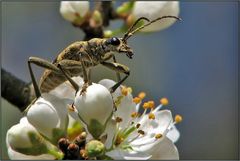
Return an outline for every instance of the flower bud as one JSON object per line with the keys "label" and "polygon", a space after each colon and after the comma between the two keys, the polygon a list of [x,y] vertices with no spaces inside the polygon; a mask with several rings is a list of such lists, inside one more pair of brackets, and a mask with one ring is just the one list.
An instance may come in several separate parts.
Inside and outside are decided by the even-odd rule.
{"label": "flower bud", "polygon": [[44,154],[48,152],[47,145],[46,143],[34,127],[28,122],[26,117],[24,117],[19,124],[13,126],[8,130],[6,140],[8,147],[9,148],[10,148],[14,151],[24,154],[29,155],[37,155]]}
{"label": "flower bud", "polygon": [[86,144],[86,146],[85,150],[87,151],[87,155],[90,157],[98,157],[104,154],[105,152],[105,147],[103,143],[97,140],[92,140]]}
{"label": "flower bud", "polygon": [[108,89],[103,86],[102,85],[93,83],[93,84],[88,87],[85,93],[80,95],[80,90],[76,95],[74,104],[78,110],[78,114],[80,118],[87,126],[88,130],[93,136],[95,138],[99,137],[105,129],[105,126],[108,119],[112,116],[113,108],[113,102],[112,97]]}
{"label": "flower bud", "polygon": [[61,99],[55,96],[48,94],[42,94],[42,97],[41,97],[30,107],[28,112],[27,113],[27,118],[30,123],[42,134],[47,137],[55,144],[57,144],[57,142],[60,138],[65,136],[66,131],[66,127],[68,124],[68,115],[66,105]]}
{"label": "flower bud", "polygon": [[84,20],[84,16],[86,15],[89,10],[89,2],[87,1],[62,1],[60,5],[60,12],[64,19],[66,19],[66,20],[77,24],[81,24]]}
{"label": "flower bud", "polygon": [[[168,15],[174,16],[178,16],[179,14],[179,2],[177,1],[136,1],[134,7],[133,12],[132,10],[132,15],[135,19],[135,20],[141,17],[145,17],[151,20],[164,16],[170,16]],[[145,32],[152,32],[161,30],[166,28],[172,25],[176,20],[177,19],[169,18],[165,18],[148,26],[140,31]]]}

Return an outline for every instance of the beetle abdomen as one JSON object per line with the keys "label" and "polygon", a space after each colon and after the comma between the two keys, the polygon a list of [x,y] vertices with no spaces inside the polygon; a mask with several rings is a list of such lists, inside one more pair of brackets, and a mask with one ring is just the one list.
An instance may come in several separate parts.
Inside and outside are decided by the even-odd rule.
{"label": "beetle abdomen", "polygon": [[[44,93],[44,92],[48,92],[56,88],[57,86],[66,81],[66,79],[64,75],[62,74],[57,73],[50,70],[45,70],[42,77],[41,76],[40,83],[40,91]],[[68,73],[72,74],[71,75],[71,77],[76,76],[80,76],[80,75],[82,71],[81,69],[70,69],[72,70],[68,70]]]}

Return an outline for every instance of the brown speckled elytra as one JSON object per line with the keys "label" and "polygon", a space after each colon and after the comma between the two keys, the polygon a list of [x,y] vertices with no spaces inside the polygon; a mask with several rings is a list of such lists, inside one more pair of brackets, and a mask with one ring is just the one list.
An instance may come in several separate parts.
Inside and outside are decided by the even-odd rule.
{"label": "brown speckled elytra", "polygon": [[[180,18],[173,16],[165,16],[157,18],[151,21],[144,17],[139,18],[128,30],[124,35],[123,38],[111,37],[113,38],[94,38],[88,41],[81,41],[75,42],[63,50],[56,58],[52,63],[37,57],[29,57],[28,64],[35,91],[37,97],[41,95],[40,91],[43,92],[48,92],[52,90],[62,83],[68,79],[76,91],[80,90],[78,86],[70,77],[82,75],[83,76],[84,84],[81,90],[81,94],[85,92],[90,82],[89,74],[90,75],[89,70],[93,67],[99,64],[116,71],[118,78],[118,82],[110,88],[110,92],[114,92],[127,78],[131,72],[127,66],[117,63],[113,52],[124,53],[131,59],[133,55],[133,51],[127,44],[127,40],[138,31],[151,24],[159,20],[166,18],[174,18],[180,20]],[[40,80],[40,90],[36,91],[37,85],[31,67],[31,63],[46,68]],[[149,22],[135,29],[134,28],[141,19]],[[119,73],[124,73],[125,76],[122,80]],[[112,58],[113,62],[108,61]]]}

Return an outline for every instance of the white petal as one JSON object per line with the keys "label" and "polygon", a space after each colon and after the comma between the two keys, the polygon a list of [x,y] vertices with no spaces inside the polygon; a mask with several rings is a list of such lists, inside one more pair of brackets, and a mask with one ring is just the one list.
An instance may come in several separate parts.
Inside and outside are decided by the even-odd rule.
{"label": "white petal", "polygon": [[[142,136],[141,136],[137,139],[131,142],[131,145],[135,150],[144,152],[145,151],[152,148],[156,144],[162,140],[160,139],[156,139],[155,136],[157,134],[161,134],[164,136],[166,133],[168,129],[168,128],[172,123],[172,116],[170,111],[168,110],[163,110],[155,113],[155,120],[150,120],[148,119],[148,115],[144,116],[142,120],[140,122],[141,125],[139,129],[143,130],[146,133]],[[130,139],[134,137],[132,134],[129,138]]]}
{"label": "white petal", "polygon": [[21,121],[21,123],[15,125],[10,128],[7,132],[6,137],[6,141],[7,147],[11,147],[15,149],[16,148],[28,148],[32,147],[32,144],[28,135],[29,132],[34,133],[37,135],[39,135],[36,129],[24,119],[24,121]]}
{"label": "white petal", "polygon": [[[98,82],[98,83],[104,86],[108,89],[109,89],[116,84],[116,82],[112,80],[108,79],[104,79]],[[117,98],[117,97],[122,95],[121,92],[121,90],[119,86],[113,94],[112,92],[112,95],[115,101]]]}
{"label": "white petal", "polygon": [[109,152],[106,153],[106,155],[114,159],[115,160],[124,160],[122,159],[127,160],[146,160],[150,158],[152,156],[141,152],[129,151],[124,150],[120,149],[116,149],[114,150],[113,150]]}
{"label": "white petal", "polygon": [[123,97],[120,104],[117,108],[117,111],[115,111],[115,116],[122,118],[122,122],[120,122],[119,127],[124,129],[125,128],[130,124],[132,119],[131,115],[132,113],[137,111],[136,106],[137,105],[133,102],[133,98],[131,94],[127,94],[129,95]]}
{"label": "white petal", "polygon": [[[173,16],[178,16],[179,14],[179,2],[177,1],[137,1],[134,6],[134,8],[132,12],[133,15],[136,19],[141,17],[145,17],[151,20],[164,16],[172,15]],[[149,32],[158,31],[166,28],[172,25],[176,20],[177,19],[167,18],[151,24],[140,31]]]}
{"label": "white petal", "polygon": [[178,151],[176,147],[171,140],[166,137],[164,137],[164,139],[153,147],[152,149],[147,152],[152,155],[151,159],[158,160],[179,160],[179,155]]}
{"label": "white petal", "polygon": [[180,136],[180,132],[178,130],[175,125],[173,125],[169,132],[168,132],[166,136],[173,142],[175,142],[173,143],[177,142]]}
{"label": "white petal", "polygon": [[91,120],[95,119],[96,120],[104,126],[108,118],[112,115],[113,109],[113,102],[112,97],[108,89],[103,86],[102,85],[93,83],[93,84],[88,87],[86,93],[82,95],[80,95],[80,90],[77,94],[74,105],[75,105],[78,111],[79,115],[83,121],[84,122],[88,125],[89,125]]}
{"label": "white petal", "polygon": [[106,126],[106,128],[104,134],[107,134],[107,138],[104,144],[106,148],[107,149],[108,149],[112,146],[113,142],[113,139],[115,135],[116,129],[116,121],[114,120],[109,120]]}
{"label": "white petal", "polygon": [[60,12],[64,19],[65,18],[67,20],[72,22],[76,20],[79,17],[75,14],[77,14],[81,17],[80,18],[84,16],[87,12],[89,9],[89,2],[87,1],[62,1],[60,5]]}
{"label": "white petal", "polygon": [[54,156],[47,154],[43,154],[35,156],[29,155],[25,155],[21,153],[14,151],[10,146],[8,149],[8,155],[11,160],[54,160],[55,158]]}
{"label": "white petal", "polygon": [[46,93],[41,95],[43,96],[37,100],[32,106],[29,110],[27,114],[28,121],[36,128],[37,128],[39,132],[51,139],[54,137],[52,132],[54,128],[65,130],[67,125],[68,119],[67,109],[66,106],[65,102],[57,97]]}
{"label": "white petal", "polygon": [[[130,122],[132,120],[131,115],[132,113],[137,111],[137,107],[135,103],[133,102],[133,98],[131,93],[128,93],[128,95],[123,97],[119,106],[117,107],[117,111],[115,111],[114,115],[123,119],[123,120],[119,125],[120,128],[125,128]],[[112,80],[106,79],[104,79],[100,81],[99,84],[101,84],[107,88],[109,89],[110,88],[114,85],[116,84],[116,82]],[[122,96],[121,89],[119,86],[116,91],[112,94],[115,101],[116,101],[119,96]]]}
{"label": "white petal", "polygon": [[[65,98],[70,100],[74,100],[76,91],[75,90],[69,82],[70,81],[65,81],[65,82],[61,84],[57,87],[49,92],[49,94],[51,94],[56,96],[60,98]],[[79,76],[77,77],[72,77],[72,78],[79,86],[81,88],[83,84],[83,79]],[[68,103],[73,103],[73,101],[72,101]]]}

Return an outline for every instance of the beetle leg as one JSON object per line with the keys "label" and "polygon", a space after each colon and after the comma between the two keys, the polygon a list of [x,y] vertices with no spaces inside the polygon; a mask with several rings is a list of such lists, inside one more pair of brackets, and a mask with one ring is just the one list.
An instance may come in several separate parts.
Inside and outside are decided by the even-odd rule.
{"label": "beetle leg", "polygon": [[[120,73],[116,71],[117,81],[119,82],[121,79]],[[113,58],[112,56],[114,63],[117,63],[115,55],[113,55]]]}
{"label": "beetle leg", "polygon": [[57,73],[61,72],[55,65],[48,61],[37,57],[29,57],[28,64],[28,66],[29,70],[33,85],[35,92],[36,97],[39,98],[41,95],[41,93],[36,81],[35,77],[33,73],[31,64],[34,64],[41,67],[49,69],[55,72],[59,72]]}
{"label": "beetle leg", "polygon": [[89,82],[86,70],[84,60],[83,62],[80,58],[80,62],[78,61],[73,60],[69,60],[65,59],[67,60],[63,60],[58,63],[58,66],[62,72],[63,72],[65,76],[73,86],[77,92],[79,88],[77,84],[72,80],[71,76],[67,73],[66,73],[65,69],[74,69],[78,68],[82,69],[83,75],[84,84],[83,84],[80,94],[81,95],[86,92],[87,87],[89,86]]}
{"label": "beetle leg", "polygon": [[128,67],[124,65],[118,63],[110,62],[102,62],[101,64],[108,68],[113,70],[119,73],[123,73],[126,74],[124,78],[119,81],[113,86],[109,89],[111,93],[115,92],[116,89],[126,80],[130,73],[130,71]]}

